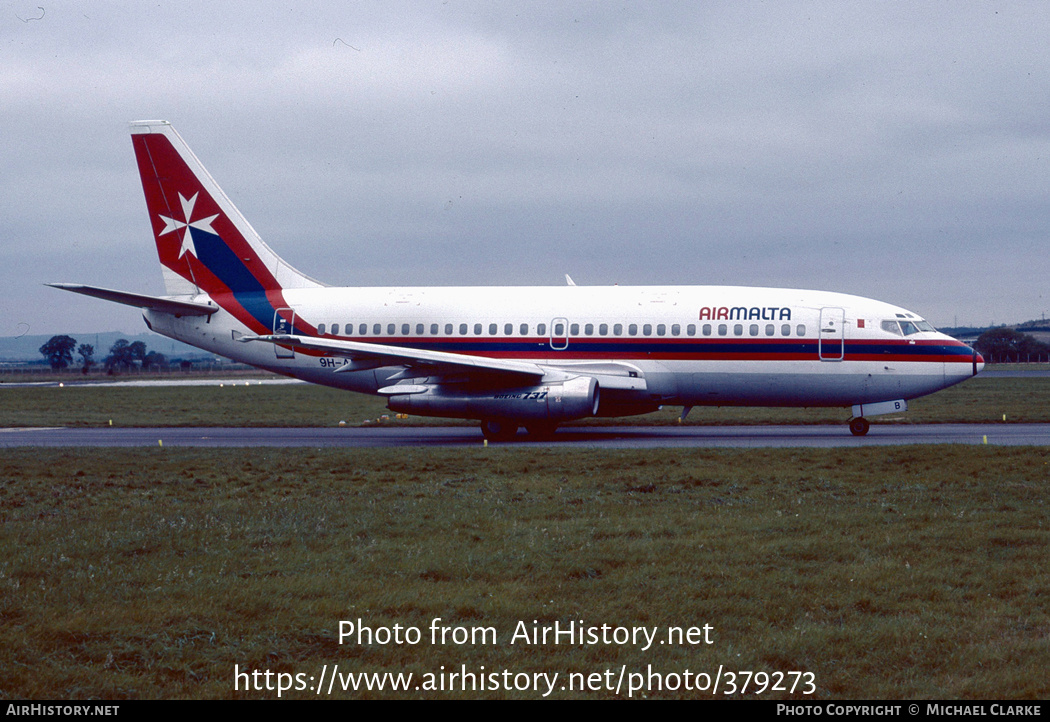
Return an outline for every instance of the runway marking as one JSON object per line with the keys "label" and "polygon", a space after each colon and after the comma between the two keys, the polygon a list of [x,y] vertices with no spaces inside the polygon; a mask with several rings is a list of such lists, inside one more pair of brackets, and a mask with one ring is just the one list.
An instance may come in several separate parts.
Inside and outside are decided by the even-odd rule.
{"label": "runway marking", "polygon": [[0,428],[0,433],[13,433],[22,432],[45,431],[53,431],[62,429],[66,427],[7,427],[5,428]]}

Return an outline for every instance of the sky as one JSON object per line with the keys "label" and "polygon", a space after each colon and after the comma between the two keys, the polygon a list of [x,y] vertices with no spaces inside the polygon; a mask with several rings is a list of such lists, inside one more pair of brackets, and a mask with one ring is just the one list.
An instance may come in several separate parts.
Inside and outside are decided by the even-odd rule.
{"label": "sky", "polygon": [[942,326],[1016,323],[1050,313],[1050,10],[1044,2],[398,2],[70,2],[0,0],[0,336],[105,331],[140,332],[139,311],[45,287],[46,282],[76,282],[156,295],[164,291],[126,123],[135,119],[168,119],[268,244],[299,270],[334,286],[561,285],[567,272],[578,285],[734,285],[806,288],[848,292],[901,305]]}

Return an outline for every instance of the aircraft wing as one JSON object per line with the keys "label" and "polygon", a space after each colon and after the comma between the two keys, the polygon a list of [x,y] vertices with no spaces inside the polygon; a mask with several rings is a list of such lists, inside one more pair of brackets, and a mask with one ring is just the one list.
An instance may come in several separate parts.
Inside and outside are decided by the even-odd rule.
{"label": "aircraft wing", "polygon": [[177,300],[78,284],[58,283],[50,283],[45,285],[126,305],[141,308],[145,308],[178,316],[210,315],[218,311],[220,307],[211,304]]}
{"label": "aircraft wing", "polygon": [[317,338],[296,335],[241,336],[241,342],[263,341],[286,346],[323,352],[350,359],[349,363],[337,368],[336,372],[364,370],[384,366],[404,366],[405,370],[387,380],[391,381],[423,375],[460,377],[464,380],[483,380],[496,383],[517,384],[561,381],[581,376],[590,376],[598,380],[603,388],[634,391],[646,391],[647,385],[644,376],[634,364],[611,362],[589,363],[565,363],[543,365],[527,362],[372,343]]}
{"label": "aircraft wing", "polygon": [[[326,339],[294,335],[241,336],[240,341],[263,341],[296,348],[319,351],[350,359],[350,363],[338,368],[337,371],[352,371],[383,366],[405,366],[404,377],[415,375],[437,376],[464,373],[470,376],[500,377],[508,383],[536,383],[544,379],[551,380],[551,370],[529,362],[495,359],[485,357],[372,343]],[[554,373],[560,378],[569,378],[568,374]]]}

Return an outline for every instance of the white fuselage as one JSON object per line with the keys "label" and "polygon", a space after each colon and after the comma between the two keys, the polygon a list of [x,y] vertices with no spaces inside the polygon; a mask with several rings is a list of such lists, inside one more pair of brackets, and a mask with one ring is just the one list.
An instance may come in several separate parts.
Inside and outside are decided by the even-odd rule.
{"label": "white fuselage", "polygon": [[[284,301],[294,313],[294,331],[321,337],[529,362],[564,370],[576,367],[599,376],[604,363],[635,370],[643,388],[612,388],[603,396],[606,414],[633,404],[807,406],[845,406],[919,397],[972,377],[984,363],[966,345],[936,331],[907,310],[872,299],[830,292],[740,287],[556,287],[309,288],[284,290]],[[155,331],[243,362],[312,382],[374,394],[402,370],[395,366],[335,373],[347,360],[321,352],[306,352],[276,345],[238,343],[237,338],[254,333],[228,313],[181,318],[148,310],[147,319]]]}

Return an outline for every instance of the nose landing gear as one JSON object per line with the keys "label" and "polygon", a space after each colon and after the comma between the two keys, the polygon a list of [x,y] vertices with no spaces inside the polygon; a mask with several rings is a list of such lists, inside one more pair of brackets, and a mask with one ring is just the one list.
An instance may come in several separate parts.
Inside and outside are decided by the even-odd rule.
{"label": "nose landing gear", "polygon": [[862,417],[855,417],[849,421],[849,428],[851,433],[855,436],[863,436],[867,434],[870,428],[870,422],[866,419]]}
{"label": "nose landing gear", "polygon": [[852,405],[852,412],[853,417],[849,422],[850,432],[855,436],[863,436],[867,434],[871,425],[865,417],[906,412],[908,407],[905,399],[898,400]]}

